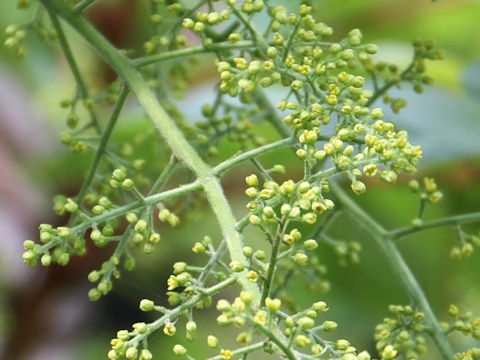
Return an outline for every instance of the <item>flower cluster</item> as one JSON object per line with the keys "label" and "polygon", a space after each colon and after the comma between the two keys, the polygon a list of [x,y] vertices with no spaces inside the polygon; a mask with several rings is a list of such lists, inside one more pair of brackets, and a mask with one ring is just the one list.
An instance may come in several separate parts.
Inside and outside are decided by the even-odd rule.
{"label": "flower cluster", "polygon": [[435,42],[431,40],[416,39],[413,43],[414,52],[411,62],[402,72],[396,64],[382,61],[375,62],[370,58],[362,58],[360,59],[365,69],[372,77],[374,88],[378,96],[383,95],[383,102],[390,105],[391,109],[397,113],[408,104],[405,99],[399,97],[395,98],[388,94],[388,90],[393,87],[400,87],[402,82],[406,82],[412,84],[414,92],[422,93],[424,89],[424,85],[431,85],[434,79],[425,74],[426,70],[426,60],[439,60],[443,59],[443,51],[437,48]]}
{"label": "flower cluster", "polygon": [[[88,293],[92,301],[112,291],[114,279],[120,278],[120,267],[131,271],[135,266],[134,249],[150,254],[160,239],[159,221],[174,227],[179,225],[182,207],[191,210],[197,200],[190,192],[204,190],[220,225],[223,238],[217,245],[208,235],[191,244],[193,253],[208,259],[201,267],[177,261],[166,283],[169,309],[149,299],[140,300],[140,310],[159,315],[152,323],[135,322],[130,330],[120,330],[111,342],[110,359],[153,359],[146,340],[156,331],[174,337],[184,325],[184,339],[192,342],[197,336],[196,310],[211,306],[215,298],[227,288],[243,286],[233,302],[221,297],[216,303],[218,325],[239,328],[235,349],[212,333],[206,339],[207,346],[217,352],[213,359],[228,360],[260,350],[287,359],[325,358],[347,360],[371,360],[367,351],[360,352],[345,339],[328,340],[338,324],[322,316],[329,308],[322,300],[303,310],[288,292],[289,283],[302,277],[312,292],[329,290],[325,265],[320,262],[321,244],[331,247],[341,265],[359,262],[360,243],[341,240],[328,233],[341,205],[356,215],[362,211],[347,202],[332,177],[343,174],[355,195],[366,192],[366,177],[378,176],[387,183],[395,183],[400,173],[413,174],[423,151],[410,143],[406,133],[373,104],[381,97],[397,113],[406,103],[404,99],[388,96],[389,89],[408,81],[417,93],[433,80],[425,74],[426,61],[443,57],[432,41],[415,41],[413,62],[403,71],[393,64],[373,61],[378,47],[364,43],[361,31],[353,28],[341,41],[329,41],[334,30],[313,17],[313,8],[304,2],[294,13],[267,0],[183,1],[153,0],[148,18],[151,33],[143,45],[145,56],[128,61],[112,47],[107,57],[121,77],[96,96],[90,96],[73,58],[66,56],[78,86],[74,94],[59,104],[68,111],[67,130],[60,140],[74,152],[96,151],[86,182],[76,198],[54,197],[54,211],[60,215],[70,215],[66,226],[40,225],[40,244],[26,240],[24,258],[28,265],[68,264],[71,256],[84,254],[90,241],[97,247],[112,246],[112,255],[87,277],[95,285]],[[437,330],[435,341],[440,342],[447,333],[455,330],[480,338],[480,320],[450,307],[454,321],[441,332],[428,306],[415,310],[410,306],[391,306],[392,315],[376,327],[375,338],[381,359],[416,359],[426,351],[424,334]],[[181,97],[194,66],[192,54],[215,53],[219,81],[215,101],[202,107],[203,121],[187,122],[171,97]],[[173,152],[170,162],[156,158],[168,145],[158,145],[152,128],[120,146],[108,142],[129,92],[134,93],[154,120]],[[259,172],[246,177],[247,215],[237,222],[223,193],[219,177],[229,169],[245,160],[253,163]],[[41,0],[50,12],[54,32],[44,29],[39,15],[32,24],[22,27],[8,26],[6,46],[16,50],[19,57],[25,54],[23,43],[29,28],[43,29],[42,36],[58,38],[65,53],[69,53],[68,41],[48,1]],[[281,163],[268,168],[259,161],[260,156],[283,147],[293,148],[304,173],[299,177],[276,180],[286,169]],[[421,184],[413,180],[409,187],[419,195],[420,213],[406,232],[421,230],[425,205],[436,203],[443,197],[434,180],[426,177]],[[67,22],[85,20],[80,14],[93,2],[71,0],[67,6],[61,1],[55,2]],[[480,242],[479,237],[465,234],[457,222],[460,245],[452,250],[452,257],[467,257]],[[363,213],[360,227],[396,251],[388,232]],[[241,153],[213,167],[209,167],[220,155],[220,145],[225,139],[240,146]],[[268,243],[258,247],[240,235],[248,224],[260,230]],[[258,123],[276,129],[284,139],[268,144],[260,134]],[[103,102],[116,103],[105,129],[98,115]],[[260,34],[252,20],[260,13],[269,17],[266,30]],[[278,89],[281,99],[275,108],[264,93],[266,88]],[[186,345],[177,342],[172,353],[193,360]],[[153,183],[146,165],[156,163],[164,168]],[[479,359],[478,348],[456,355],[456,359]],[[176,169],[175,182],[181,185],[161,191]],[[144,144],[146,158],[132,158]],[[422,305],[423,295],[410,293],[415,303]],[[187,47],[187,39],[196,39],[201,46]],[[90,119],[82,119],[79,104],[83,105]],[[132,83],[136,75],[147,80]],[[182,56],[188,60],[166,63]],[[22,8],[31,1],[19,0]]]}
{"label": "flower cluster", "polygon": [[416,359],[427,350],[426,345],[426,339],[422,334],[424,331],[424,314],[421,312],[417,312],[410,306],[390,305],[389,310],[393,317],[384,319],[382,324],[377,325],[375,332],[376,347],[380,354],[382,360],[403,358],[408,359]]}
{"label": "flower cluster", "polygon": [[[249,218],[250,223],[257,226],[267,226],[270,224],[289,220],[302,222],[308,224],[313,224],[317,222],[317,216],[334,208],[334,202],[323,195],[328,192],[328,183],[322,182],[312,184],[307,181],[303,181],[297,184],[292,180],[288,180],[279,185],[279,184],[272,180],[265,181],[260,189],[257,176],[253,174],[246,178],[247,185],[249,185],[245,192],[252,200],[247,204],[247,208],[253,213]],[[295,240],[292,236],[286,236],[283,240],[285,244],[291,246]]]}
{"label": "flower cluster", "polygon": [[470,335],[475,339],[480,339],[480,317],[474,318],[471,312],[460,313],[458,307],[454,305],[450,305],[448,313],[452,318],[453,320],[451,324],[445,322],[441,324],[443,328],[447,331],[457,331],[462,333],[467,336]]}
{"label": "flower cluster", "polygon": [[[334,322],[329,320],[318,320],[319,315],[329,310],[327,304],[322,301],[316,302],[309,308],[290,316],[282,311],[282,303],[280,299],[274,298],[266,298],[263,306],[259,309],[253,307],[251,294],[242,291],[239,297],[235,298],[233,302],[223,299],[218,300],[216,307],[222,313],[217,318],[217,323],[221,326],[234,326],[245,331],[240,332],[236,338],[237,342],[244,346],[252,344],[257,337],[267,335],[268,339],[260,348],[266,352],[271,353],[282,347],[282,343],[288,342],[290,346],[288,354],[299,356],[306,354],[313,356],[327,356],[351,360],[370,360],[370,355],[365,351],[359,353],[347,340],[341,339],[334,341],[329,341],[322,338],[321,333],[334,331],[338,325]],[[219,350],[221,359],[228,360],[232,358],[234,352],[221,348],[219,341],[215,336],[211,335],[207,339],[208,346]],[[249,327],[253,330],[246,331]]]}
{"label": "flower cluster", "polygon": [[206,119],[206,121],[200,121],[195,123],[194,136],[194,141],[198,144],[199,152],[209,158],[215,158],[219,153],[218,147],[221,140],[227,138],[230,142],[239,144],[242,151],[252,147],[260,146],[265,144],[265,139],[253,132],[254,124],[264,118],[264,117],[257,107],[240,107],[221,100],[221,94],[218,94],[218,98],[214,105],[206,104],[202,107],[202,114]]}

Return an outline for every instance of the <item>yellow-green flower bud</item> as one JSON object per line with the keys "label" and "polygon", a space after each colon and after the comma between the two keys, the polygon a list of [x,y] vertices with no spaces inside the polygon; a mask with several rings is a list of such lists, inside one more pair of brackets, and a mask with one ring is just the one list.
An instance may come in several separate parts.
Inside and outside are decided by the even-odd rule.
{"label": "yellow-green flower bud", "polygon": [[306,265],[308,261],[308,256],[302,253],[296,253],[294,256],[294,260],[297,264],[302,265]]}
{"label": "yellow-green flower bud", "polygon": [[218,338],[212,335],[209,335],[207,338],[207,343],[210,348],[215,348],[217,347],[219,342]]}
{"label": "yellow-green flower bud", "polygon": [[245,266],[245,265],[238,261],[231,261],[229,265],[230,269],[234,272],[240,272],[244,270]]}
{"label": "yellow-green flower bud", "polygon": [[258,185],[258,179],[256,175],[254,174],[251,175],[246,177],[245,182],[246,180],[247,185],[253,187],[257,187]]}
{"label": "yellow-green flower bud", "polygon": [[140,310],[146,312],[154,310],[154,302],[148,299],[142,299],[139,306]]}
{"label": "yellow-green flower bud", "polygon": [[328,332],[331,331],[335,330],[337,326],[337,323],[333,321],[326,321],[321,325],[323,326],[323,330]]}
{"label": "yellow-green flower bud", "polygon": [[298,320],[298,324],[304,329],[309,329],[313,328],[315,324],[313,319],[312,319],[309,317],[302,317]]}
{"label": "yellow-green flower bud", "polygon": [[317,241],[313,239],[308,239],[310,240],[306,240],[304,243],[305,248],[310,251],[315,249],[319,246],[318,245]]}
{"label": "yellow-green flower bud", "polygon": [[164,334],[168,335],[169,336],[173,336],[176,332],[176,328],[174,324],[169,322],[167,322],[164,326],[163,330]]}
{"label": "yellow-green flower bud", "polygon": [[305,214],[302,217],[302,221],[308,224],[312,224],[316,223],[317,217],[316,213],[310,212]]}
{"label": "yellow-green flower bud", "polygon": [[153,356],[151,352],[147,349],[142,349],[142,352],[141,350],[139,360],[152,360],[153,358]]}
{"label": "yellow-green flower bud", "polygon": [[197,254],[202,253],[205,251],[205,248],[203,244],[199,242],[196,242],[192,248],[192,251]]}
{"label": "yellow-green flower bud", "polygon": [[310,339],[303,335],[297,335],[295,338],[295,342],[297,346],[303,347],[308,346],[310,343]]}
{"label": "yellow-green flower bud", "polygon": [[173,351],[175,355],[183,355],[187,353],[187,349],[183,346],[179,344],[175,344],[173,348]]}
{"label": "yellow-green flower bud", "polygon": [[301,159],[305,159],[307,156],[307,152],[303,149],[299,149],[296,151],[296,155]]}
{"label": "yellow-green flower bud", "polygon": [[279,299],[272,299],[268,297],[265,300],[265,304],[268,310],[274,313],[276,312],[280,309],[281,305],[281,300]]}
{"label": "yellow-green flower bud", "polygon": [[266,324],[267,318],[268,316],[266,312],[262,310],[260,310],[255,313],[253,321],[257,324],[261,326],[263,326]]}
{"label": "yellow-green flower bud", "polygon": [[371,358],[368,352],[364,351],[362,351],[362,352],[358,354],[357,359],[358,360],[371,360]]}
{"label": "yellow-green flower bud", "polygon": [[364,183],[358,180],[356,180],[352,182],[351,187],[354,192],[358,195],[362,194],[366,191],[366,187]]}
{"label": "yellow-green flower bud", "polygon": [[141,219],[137,221],[135,225],[135,231],[140,232],[142,232],[146,230],[148,225],[147,221],[143,219]]}
{"label": "yellow-green flower bud", "polygon": [[91,301],[98,301],[100,298],[102,294],[101,293],[97,288],[93,288],[88,292],[88,296]]}
{"label": "yellow-green flower bud", "polygon": [[350,345],[349,341],[342,339],[338,339],[340,340],[337,340],[335,345],[336,349],[341,350],[346,350]]}
{"label": "yellow-green flower bud", "polygon": [[257,216],[255,215],[251,215],[249,218],[249,222],[254,225],[259,225],[261,223],[261,219]]}
{"label": "yellow-green flower bud", "polygon": [[328,306],[327,305],[324,301],[318,301],[320,302],[316,302],[312,305],[312,309],[319,312],[325,312],[329,310]]}
{"label": "yellow-green flower bud", "polygon": [[223,360],[228,360],[232,359],[233,355],[232,351],[231,351],[227,349],[221,349],[220,351],[220,355]]}
{"label": "yellow-green flower bud", "polygon": [[132,213],[127,213],[125,217],[126,217],[127,222],[131,223],[132,224],[137,222],[137,218],[136,214]]}

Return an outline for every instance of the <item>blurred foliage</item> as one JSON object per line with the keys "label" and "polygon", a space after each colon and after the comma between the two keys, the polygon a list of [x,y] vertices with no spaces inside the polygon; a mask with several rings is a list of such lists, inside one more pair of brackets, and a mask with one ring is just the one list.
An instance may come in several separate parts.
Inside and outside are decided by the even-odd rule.
{"label": "blurred foliage", "polygon": [[[380,56],[400,63],[408,61],[411,41],[416,37],[433,38],[446,53],[445,60],[430,64],[430,73],[437,81],[436,88],[422,95],[407,95],[411,88],[401,92],[411,103],[398,118],[410,132],[415,142],[424,145],[429,166],[422,169],[421,173],[438,177],[445,200],[427,213],[427,218],[476,211],[480,202],[480,143],[478,139],[480,120],[480,1],[439,0],[434,3],[428,0],[314,0],[313,4],[318,18],[335,28],[339,38],[352,28],[361,28],[367,42],[380,43]],[[301,308],[320,298],[334,305],[331,316],[340,324],[336,335],[348,337],[360,348],[373,348],[373,330],[386,314],[385,310],[390,303],[406,303],[408,299],[366,236],[353,227],[347,217],[336,218],[336,227],[348,241],[357,240],[362,244],[361,262],[357,265],[339,266],[330,248],[321,247],[317,250],[330,270],[328,277],[333,285],[331,291],[325,294],[304,292],[306,282],[294,284],[294,302]],[[165,228],[162,248],[151,255],[142,255],[134,279],[126,275],[110,296],[89,308],[101,307],[74,350],[77,359],[101,358],[106,352],[108,344],[103,340],[113,335],[117,328],[128,327],[132,319],[139,320],[146,315],[136,310],[138,300],[145,295],[165,302],[165,286],[171,263],[185,256],[200,233],[210,233],[214,219],[197,209],[192,215],[194,222],[176,231],[175,238],[183,241],[171,241]],[[440,318],[446,317],[449,304],[453,302],[480,314],[479,260],[478,254],[460,262],[451,259],[448,255],[455,237],[454,232],[437,229],[404,239],[401,249]],[[74,85],[69,73],[58,55],[36,41],[28,41],[28,57],[20,62],[1,46],[0,51],[0,67],[16,74],[17,78],[29,91],[35,104],[53,132],[62,132],[65,114],[58,106],[57,93],[70,93]],[[387,228],[409,224],[417,211],[417,202],[405,183],[398,186],[379,185],[357,200]],[[33,164],[26,162],[25,166],[35,173],[41,186],[60,192],[79,185],[92,158],[92,154],[72,155],[63,150],[54,153]],[[120,144],[132,139],[150,124],[135,107],[121,123],[114,139]],[[14,0],[0,3],[0,27],[5,28],[8,23],[22,22],[32,15],[16,11]],[[78,54],[84,72],[90,74],[92,83],[103,81],[96,78],[104,70],[89,50]],[[139,140],[133,156],[146,158],[152,172],[159,172],[154,160],[160,156],[150,142]],[[274,164],[280,159],[289,172],[301,171],[293,166],[293,155],[281,152],[265,157],[266,163]],[[145,23],[139,10],[134,20],[132,38],[144,34]],[[243,181],[234,173],[224,181],[226,189],[243,189]],[[171,340],[158,336],[152,347],[172,347]],[[202,313],[205,321],[215,327],[216,310]],[[262,243],[261,235],[250,231],[247,243]],[[200,105],[207,100],[200,98],[190,106],[192,113],[199,113]],[[226,157],[238,150],[223,144],[221,151]],[[246,201],[243,197],[233,200],[241,212]],[[207,333],[199,333],[197,342],[204,341]],[[85,286],[86,271],[78,286]],[[0,283],[2,296],[8,293]],[[71,31],[67,35],[79,42]],[[156,289],[153,295],[145,289]],[[6,330],[0,325],[0,335]],[[429,359],[436,359],[433,351]],[[198,82],[206,79],[199,75]]]}

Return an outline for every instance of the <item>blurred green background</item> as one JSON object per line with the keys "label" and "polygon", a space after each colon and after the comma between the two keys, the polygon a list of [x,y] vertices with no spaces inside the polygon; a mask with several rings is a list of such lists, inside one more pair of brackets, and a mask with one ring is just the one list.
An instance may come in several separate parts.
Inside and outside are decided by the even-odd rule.
{"label": "blurred green background", "polygon": [[[86,295],[89,287],[86,275],[108,257],[109,248],[75,261],[65,269],[28,269],[21,261],[23,239],[36,237],[36,225],[41,222],[60,223],[66,219],[57,219],[52,215],[50,199],[56,193],[75,194],[92,158],[91,154],[71,154],[59,144],[58,135],[65,130],[65,111],[58,106],[59,100],[73,92],[74,83],[63,58],[56,46],[41,44],[33,38],[27,42],[28,57],[20,61],[5,48],[0,48],[0,353],[6,359],[103,359],[109,348],[108,342],[118,329],[128,328],[133,322],[152,319],[137,310],[138,301],[145,296],[161,303],[165,301],[165,286],[172,264],[179,260],[195,261],[189,250],[200,234],[208,234],[215,238],[215,223],[211,215],[199,209],[193,210],[190,223],[174,230],[162,229],[162,245],[151,255],[139,255],[137,269],[116,282],[114,291],[97,303],[89,303]],[[387,112],[386,118],[397,121],[410,131],[412,143],[423,145],[424,153],[418,176],[434,176],[445,196],[441,203],[427,210],[426,219],[480,210],[480,2],[476,0],[439,0],[434,3],[428,0],[315,0],[314,4],[317,17],[335,29],[335,36],[341,38],[352,28],[359,27],[365,35],[365,41],[380,44],[379,58],[405,65],[409,62],[412,51],[410,44],[415,37],[433,38],[445,52],[445,60],[428,64],[428,72],[437,82],[419,96],[407,86],[396,91],[408,100],[409,105],[398,116]],[[387,315],[387,304],[408,304],[408,298],[371,241],[343,216],[337,219],[332,234],[346,240],[358,240],[362,245],[361,262],[357,265],[339,266],[331,249],[322,247],[318,250],[322,261],[327,265],[331,290],[326,293],[311,293],[306,291],[308,279],[295,283],[293,297],[300,307],[321,299],[330,304],[331,311],[324,317],[340,324],[334,336],[348,338],[358,349],[374,350],[373,334],[375,325]],[[470,258],[459,261],[448,257],[456,236],[453,230],[443,228],[422,233],[403,240],[400,248],[440,319],[446,319],[449,304],[453,303],[480,316],[480,254],[474,253]],[[418,203],[415,196],[409,192],[406,178],[401,178],[397,187],[373,181],[365,195],[355,199],[388,229],[408,225],[417,212]],[[127,47],[140,42],[146,32],[145,5],[141,0],[107,1],[107,5],[90,13],[101,28],[115,34],[119,46]],[[192,120],[199,119],[200,106],[212,98],[204,89],[212,90],[215,73],[210,57],[204,57],[198,72],[192,79],[192,91],[187,92],[186,99],[190,105],[187,114]],[[73,32],[67,31],[82,71],[95,92],[108,79],[104,69],[95,56]],[[115,135],[118,144],[128,141],[152,126],[133,103],[122,117]],[[209,331],[222,333],[215,323],[217,312],[213,309],[199,313],[197,322],[201,324],[197,341],[188,347],[200,358],[214,355],[205,350],[204,340]],[[244,214],[243,178],[252,168],[245,167],[235,171],[223,182],[237,214]],[[17,11],[15,1],[3,1],[0,5],[0,28],[27,21],[33,14],[28,11]],[[266,165],[284,163],[288,172],[299,175],[301,171],[293,156],[284,151],[264,158]],[[176,341],[161,335],[152,337],[151,349],[161,359],[173,358],[169,349]],[[455,346],[461,349],[480,344],[465,337],[454,337]],[[140,154],[153,162],[155,158],[146,145],[139,147]],[[247,231],[247,243],[261,243],[259,234]],[[228,344],[233,336],[226,332],[223,344]],[[437,359],[434,349],[425,359]],[[236,150],[224,145],[224,153]],[[282,1],[293,7],[296,1]]]}

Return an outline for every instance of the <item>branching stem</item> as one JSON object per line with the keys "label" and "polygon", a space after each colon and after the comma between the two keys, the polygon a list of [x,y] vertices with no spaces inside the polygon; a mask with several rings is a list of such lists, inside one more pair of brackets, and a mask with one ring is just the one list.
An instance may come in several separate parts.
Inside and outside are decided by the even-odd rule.
{"label": "branching stem", "polygon": [[[53,26],[58,35],[58,39],[63,52],[71,70],[72,74],[74,77],[80,93],[81,98],[85,100],[89,99],[89,95],[87,87],[85,82],[80,72],[62,27],[55,13],[50,10],[48,12]],[[88,107],[88,111],[90,116],[92,125],[94,126],[98,134],[102,133],[101,129],[100,124],[98,117],[94,108]]]}
{"label": "branching stem", "polygon": [[[50,11],[61,17],[71,25],[100,55],[118,74],[123,79],[156,126],[162,136],[168,144],[178,159],[185,163],[195,174],[198,178],[198,182],[203,188],[220,225],[223,237],[226,240],[231,259],[246,265],[246,259],[242,252],[242,240],[240,234],[236,229],[236,221],[218,180],[208,165],[204,162],[187,141],[181,132],[157,100],[129,59],[122,54],[96,30],[92,26],[88,21],[72,12],[70,8],[63,2],[59,0],[41,0],[42,4]],[[258,304],[260,300],[260,294],[258,288],[248,280],[245,271],[239,275],[239,281],[245,290],[251,292],[254,298],[254,303]]]}
{"label": "branching stem", "polygon": [[397,276],[406,290],[409,296],[415,304],[425,315],[425,323],[432,328],[431,336],[436,345],[439,352],[443,360],[450,360],[454,358],[454,353],[430,306],[426,297],[422,289],[392,240],[389,233],[378,223],[364,211],[332,180],[329,185],[340,203],[348,212],[351,217],[366,233],[370,235]]}

